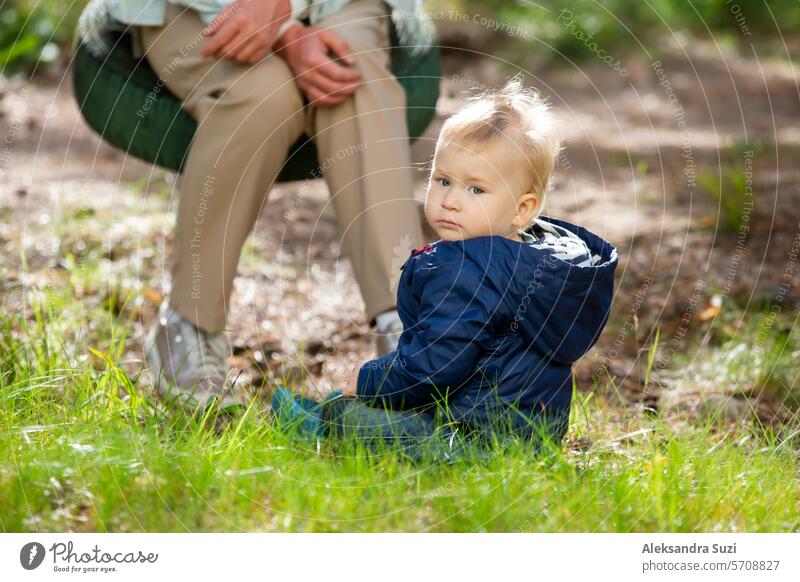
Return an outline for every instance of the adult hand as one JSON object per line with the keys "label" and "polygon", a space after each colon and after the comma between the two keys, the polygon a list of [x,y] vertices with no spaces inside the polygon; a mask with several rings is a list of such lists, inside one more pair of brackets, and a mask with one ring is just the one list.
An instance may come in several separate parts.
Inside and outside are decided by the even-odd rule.
{"label": "adult hand", "polygon": [[295,76],[298,86],[312,104],[318,106],[331,106],[340,103],[355,92],[361,80],[361,75],[355,66],[356,60],[350,53],[348,45],[341,37],[331,30],[317,27],[306,27],[298,24],[288,28],[276,43],[274,49],[288,64]]}
{"label": "adult hand", "polygon": [[218,59],[228,58],[242,64],[253,64],[265,56],[273,47],[278,29],[291,14],[290,0],[236,0],[222,11],[218,16],[207,28],[203,29],[203,34],[212,39],[202,51],[204,59],[213,56]]}

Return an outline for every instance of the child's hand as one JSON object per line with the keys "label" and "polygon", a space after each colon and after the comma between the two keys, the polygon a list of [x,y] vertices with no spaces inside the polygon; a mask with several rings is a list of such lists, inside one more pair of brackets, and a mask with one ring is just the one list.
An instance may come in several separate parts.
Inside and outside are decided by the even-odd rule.
{"label": "child's hand", "polygon": [[356,366],[351,372],[348,376],[348,379],[346,383],[341,389],[343,396],[348,397],[356,397],[357,383],[360,366]]}
{"label": "child's hand", "polygon": [[300,389],[300,393],[304,396],[321,403],[330,393],[338,388],[330,383],[328,380],[324,379],[321,381],[316,381],[310,377],[305,386]]}
{"label": "child's hand", "polygon": [[331,382],[328,378],[324,378],[318,381],[311,377],[308,378],[305,386],[298,391],[304,396],[320,402],[326,398],[332,392],[338,390],[346,397],[356,397],[357,382],[360,366],[357,366],[347,374],[345,382],[341,384]]}

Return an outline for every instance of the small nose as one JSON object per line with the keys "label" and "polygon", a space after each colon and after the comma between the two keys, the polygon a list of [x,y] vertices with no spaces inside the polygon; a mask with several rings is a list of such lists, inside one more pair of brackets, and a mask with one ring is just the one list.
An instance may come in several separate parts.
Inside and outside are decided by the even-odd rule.
{"label": "small nose", "polygon": [[448,210],[456,211],[460,210],[460,197],[457,191],[457,188],[453,187],[446,193],[442,201],[442,207]]}

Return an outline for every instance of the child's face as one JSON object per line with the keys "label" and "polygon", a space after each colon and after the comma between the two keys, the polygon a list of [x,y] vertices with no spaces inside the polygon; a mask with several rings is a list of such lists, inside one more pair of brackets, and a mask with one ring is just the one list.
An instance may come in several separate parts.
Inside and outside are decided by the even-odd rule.
{"label": "child's face", "polygon": [[531,192],[526,192],[525,172],[520,170],[520,153],[511,139],[500,139],[488,145],[463,144],[441,141],[437,146],[426,197],[425,210],[426,219],[441,238],[447,240],[462,240],[480,236],[497,235],[519,240],[517,230],[530,222],[539,204],[538,196]]}

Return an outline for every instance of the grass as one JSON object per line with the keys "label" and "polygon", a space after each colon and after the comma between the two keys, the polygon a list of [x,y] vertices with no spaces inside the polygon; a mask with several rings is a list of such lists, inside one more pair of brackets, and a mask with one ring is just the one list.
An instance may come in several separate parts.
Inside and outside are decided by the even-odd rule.
{"label": "grass", "polygon": [[130,323],[109,312],[104,321],[105,351],[88,343],[70,349],[59,337],[67,313],[58,302],[61,294],[37,305],[33,318],[6,317],[0,329],[0,411],[3,428],[0,449],[0,529],[4,531],[326,531],[800,531],[800,485],[798,459],[790,434],[740,426],[719,433],[711,424],[678,430],[665,421],[612,409],[599,393],[575,393],[570,442],[585,444],[534,458],[522,442],[497,445],[477,460],[446,463],[413,462],[394,450],[370,455],[356,443],[322,442],[317,446],[294,443],[272,425],[257,400],[240,420],[221,426],[211,418],[193,420],[168,414],[149,399],[136,362],[121,362]]}
{"label": "grass", "polygon": [[[370,456],[358,443],[333,441],[308,446],[291,440],[271,424],[260,398],[239,421],[221,426],[212,417],[193,421],[166,413],[151,397],[137,346],[143,299],[149,312],[161,297],[146,299],[150,278],[159,272],[160,256],[143,254],[140,237],[157,238],[169,225],[157,200],[134,198],[130,209],[122,197],[112,206],[86,210],[65,198],[62,216],[46,227],[30,226],[37,235],[51,228],[60,241],[57,268],[35,256],[19,265],[25,285],[7,289],[0,301],[0,531],[621,531],[800,531],[800,476],[797,422],[774,429],[751,424],[687,423],[619,406],[611,388],[602,384],[576,387],[569,433],[564,450],[533,457],[523,442],[498,443],[487,453],[450,463],[415,462],[391,449]],[[724,308],[712,327],[702,358],[675,359],[675,366],[689,377],[722,385],[746,371],[745,381],[767,382],[775,394],[791,393],[796,383],[792,376],[800,343],[792,313],[740,312]],[[668,337],[663,329],[640,352],[647,381]],[[122,223],[115,215],[140,217]]]}
{"label": "grass", "polygon": [[782,404],[793,410],[800,410],[800,395],[796,364],[800,351],[800,331],[797,311],[782,311],[780,303],[756,304],[747,312],[734,305],[732,298],[723,308],[714,324],[709,330],[706,338],[698,338],[686,353],[677,358],[676,367],[683,370],[683,379],[698,386],[718,386],[727,387],[731,393],[757,395]]}
{"label": "grass", "polygon": [[698,175],[697,181],[701,188],[710,194],[717,205],[716,223],[725,233],[737,233],[744,227],[748,227],[745,216],[751,212],[754,206],[752,186],[748,182],[745,172],[727,163],[720,166],[718,171],[702,170]]}
{"label": "grass", "polygon": [[757,185],[754,181],[755,172],[761,167],[771,162],[771,158],[776,152],[775,145],[765,140],[753,140],[749,143],[740,142],[720,151],[717,166],[705,166],[698,169],[697,182],[701,189],[710,195],[716,205],[716,215],[711,222],[718,227],[721,231],[746,237],[750,230],[755,219],[756,205],[758,201]]}

